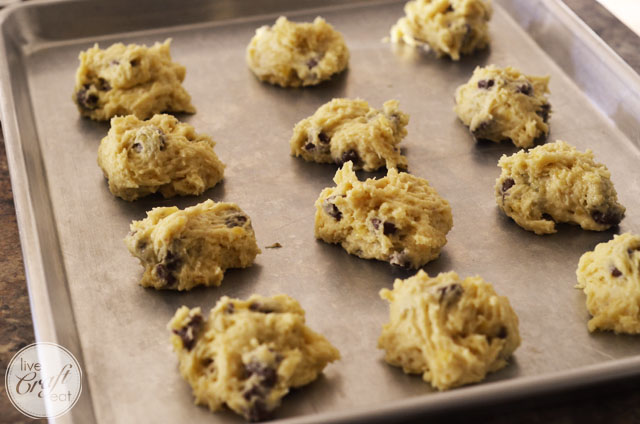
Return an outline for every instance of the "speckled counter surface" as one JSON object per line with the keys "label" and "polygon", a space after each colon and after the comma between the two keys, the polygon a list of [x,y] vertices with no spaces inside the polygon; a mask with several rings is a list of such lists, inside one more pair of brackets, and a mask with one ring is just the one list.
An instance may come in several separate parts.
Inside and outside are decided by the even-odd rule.
{"label": "speckled counter surface", "polygon": [[[601,386],[591,387],[565,394],[533,399],[489,408],[459,411],[452,415],[431,418],[428,422],[444,422],[451,423],[472,421],[494,423],[588,423],[593,422],[640,423],[640,379]],[[34,337],[15,213],[4,145],[0,141],[0,367],[3,376],[8,362],[19,349],[33,342]],[[594,0],[564,0],[591,28],[640,74],[640,38],[616,19]],[[3,377],[0,384],[0,423],[39,422],[22,416],[7,400]]]}

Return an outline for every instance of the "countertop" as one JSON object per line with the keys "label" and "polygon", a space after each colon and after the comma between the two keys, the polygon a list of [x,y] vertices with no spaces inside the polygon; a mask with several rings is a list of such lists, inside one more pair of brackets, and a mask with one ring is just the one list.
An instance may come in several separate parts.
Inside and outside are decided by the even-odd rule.
{"label": "countertop", "polygon": [[[529,399],[523,401],[479,409],[463,409],[444,416],[431,417],[428,422],[462,422],[471,421],[493,423],[566,423],[581,422],[640,423],[640,378],[611,384],[589,387],[563,394]],[[13,355],[24,346],[35,342],[15,212],[4,144],[3,139],[0,143],[0,368],[3,372]],[[563,0],[572,9],[635,70],[640,73],[640,38],[620,22],[595,0]],[[0,392],[0,423],[31,423],[35,421],[20,414],[7,400],[2,377]]]}

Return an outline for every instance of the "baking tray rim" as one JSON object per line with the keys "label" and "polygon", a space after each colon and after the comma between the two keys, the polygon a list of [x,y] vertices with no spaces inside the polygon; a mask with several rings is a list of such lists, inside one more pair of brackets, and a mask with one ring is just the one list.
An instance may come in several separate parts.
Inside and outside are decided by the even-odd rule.
{"label": "baking tray rim", "polygon": [[[570,370],[473,385],[446,392],[432,393],[401,400],[390,401],[385,405],[374,408],[361,407],[339,412],[326,412],[310,415],[287,418],[278,421],[303,423],[318,422],[341,422],[345,420],[379,420],[389,416],[410,415],[440,412],[452,409],[462,399],[470,407],[573,389],[586,386],[640,375],[640,354],[632,357],[611,360]],[[7,40],[4,31],[0,32],[0,113],[22,252],[36,341],[60,342],[59,328],[51,306],[41,243],[37,227],[35,210],[44,207],[51,208],[51,204],[44,206],[35,204],[29,184],[31,176],[28,172],[22,147],[21,128],[17,114],[14,92],[18,88],[12,86],[10,76],[14,70],[8,60]],[[586,41],[591,49],[597,50],[621,70],[622,78],[628,81],[636,94],[640,93],[640,76],[560,0],[537,0],[550,4],[573,29],[581,39]],[[73,0],[40,0],[28,3],[13,4],[0,12],[0,30],[11,18],[19,9],[73,2]],[[75,422],[73,412],[54,421],[58,422]],[[367,0],[354,0],[353,6],[367,4]],[[68,291],[66,296],[69,307],[71,303]],[[82,354],[79,341],[76,351]],[[74,333],[77,338],[77,327],[74,326]],[[43,153],[38,148],[38,156]],[[381,3],[375,0],[369,3]]]}

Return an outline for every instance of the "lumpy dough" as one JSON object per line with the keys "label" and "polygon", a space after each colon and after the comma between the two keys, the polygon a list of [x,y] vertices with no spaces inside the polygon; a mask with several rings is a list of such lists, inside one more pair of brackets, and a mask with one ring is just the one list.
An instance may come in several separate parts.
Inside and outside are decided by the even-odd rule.
{"label": "lumpy dough", "polygon": [[416,275],[405,280],[397,279],[394,283],[393,290],[382,289],[379,296],[390,302],[390,322],[384,325],[378,346],[386,351],[385,360],[391,365],[401,367],[407,374],[422,374],[423,379],[439,390],[443,390],[483,380],[487,373],[496,371],[507,365],[507,360],[520,344],[518,319],[507,298],[496,294],[491,284],[478,277],[471,277],[461,280],[455,272],[442,273],[431,279],[424,271],[420,270]]}
{"label": "lumpy dough", "polygon": [[383,110],[372,109],[366,101],[357,99],[334,99],[318,109],[312,116],[301,121],[295,126],[293,136],[290,142],[292,155],[301,157],[307,161],[342,164],[347,161],[353,161],[354,168],[372,172],[381,167],[407,169],[407,161],[397,146],[407,134],[408,115],[400,111],[396,100],[390,100],[384,103]]}
{"label": "lumpy dough", "polygon": [[592,151],[588,149],[584,154],[562,140],[533,148],[528,152],[522,151],[510,156],[503,155],[498,164],[502,168],[502,172],[495,185],[495,196],[498,206],[521,227],[539,235],[556,233],[556,223],[574,223],[586,230],[604,231],[618,224],[624,217],[625,208],[617,202],[617,194],[610,179],[610,173],[604,165],[595,162]]}
{"label": "lumpy dough", "polygon": [[114,44],[105,50],[100,49],[97,44],[79,55],[80,65],[76,73],[76,80],[73,98],[81,115],[99,121],[108,120],[114,116],[134,114],[141,119],[146,119],[159,112],[181,112],[196,113],[191,103],[191,98],[181,84],[185,77],[185,67],[172,61],[170,54],[170,39],[162,43],[156,43],[151,47],[133,44],[126,46],[121,43]]}
{"label": "lumpy dough", "polygon": [[489,0],[414,0],[407,3],[404,8],[406,16],[401,18],[391,29],[391,41],[396,43],[403,42],[412,46],[429,46],[439,56],[447,55],[454,60],[459,60],[461,54],[469,54],[477,50],[486,48],[490,41],[488,29],[488,23],[492,14],[492,8]]}
{"label": "lumpy dough", "polygon": [[501,68],[491,65],[483,68],[477,67],[469,81],[458,88],[455,95],[456,105],[454,109],[460,119],[470,130],[476,139],[483,139],[498,142],[510,139],[517,147],[526,148],[533,146],[536,139],[546,137],[549,132],[548,120],[551,112],[551,108],[547,98],[549,77],[528,76],[511,67]]}
{"label": "lumpy dough", "polygon": [[297,301],[286,295],[267,297],[253,295],[246,301],[222,297],[205,320],[199,308],[190,309],[185,306],[179,308],[168,327],[172,331],[171,342],[178,355],[180,372],[192,387],[195,403],[206,406],[213,411],[218,411],[225,405],[250,421],[259,421],[268,418],[291,388],[301,387],[315,380],[328,363],[340,359],[340,353],[325,338],[305,325],[305,313]]}
{"label": "lumpy dough", "polygon": [[349,52],[341,34],[337,31],[321,17],[317,17],[312,23],[296,23],[289,21],[284,17],[279,17],[273,27],[265,26],[258,28],[247,49],[246,58],[249,67],[260,80],[284,87],[293,87],[317,85],[343,70],[348,66]]}
{"label": "lumpy dough", "polygon": [[129,201],[157,192],[166,197],[178,195],[199,195],[207,189],[214,186],[222,179],[225,167],[214,152],[215,143],[209,136],[197,133],[191,125],[179,122],[176,118],[170,115],[156,115],[148,121],[142,121],[132,115],[112,118],[110,130],[101,142],[98,151],[98,163],[109,183],[109,189],[114,195]]}
{"label": "lumpy dough", "polygon": [[234,203],[218,203],[208,200],[195,206],[181,210],[176,207],[160,207],[152,209],[144,220],[132,222],[125,242],[131,254],[138,258],[145,269],[140,284],[145,287],[153,287],[157,289],[189,290],[198,285],[211,286],[220,286],[227,268],[243,268],[251,266],[259,251],[250,218]]}
{"label": "lumpy dough", "polygon": [[588,331],[603,330],[612,330],[618,333],[640,334],[640,236],[628,233],[620,235],[615,235],[612,241],[598,244],[594,250],[586,253],[581,257],[576,273],[578,281],[577,287],[583,289],[587,297],[587,308],[592,317],[588,323]]}
{"label": "lumpy dough", "polygon": [[362,258],[383,260],[405,268],[417,268],[438,257],[441,249],[446,243],[446,236],[453,224],[450,205],[423,179],[391,168],[384,178],[359,181],[350,162],[346,162],[336,173],[334,179],[336,187],[324,188],[316,202],[315,237],[326,242],[339,244],[348,252]]}

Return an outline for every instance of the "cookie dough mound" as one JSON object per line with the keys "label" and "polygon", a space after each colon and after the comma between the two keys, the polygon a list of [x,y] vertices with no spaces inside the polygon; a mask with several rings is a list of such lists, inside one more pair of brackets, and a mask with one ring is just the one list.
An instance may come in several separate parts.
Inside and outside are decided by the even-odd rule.
{"label": "cookie dough mound", "polygon": [[313,23],[294,23],[281,16],[272,27],[264,26],[257,29],[247,48],[246,59],[249,67],[260,80],[284,87],[293,87],[317,85],[347,68],[349,57],[349,52],[341,34],[337,31],[321,17],[317,17]]}
{"label": "cookie dough mound", "polygon": [[549,77],[526,76],[512,66],[502,69],[491,65],[483,68],[477,67],[469,81],[458,88],[455,95],[456,105],[454,109],[460,119],[470,130],[476,139],[484,139],[496,142],[511,140],[517,147],[526,148],[533,146],[536,139],[547,136],[549,132],[548,120],[551,112],[551,108],[547,98]]}
{"label": "cookie dough mound", "polygon": [[429,46],[439,57],[446,55],[455,61],[459,60],[461,54],[468,54],[487,47],[490,41],[488,29],[488,23],[492,14],[491,0],[414,0],[407,3],[404,8],[406,16],[401,18],[391,29],[390,37],[392,42],[398,43],[403,42],[412,46]]}
{"label": "cookie dough mound", "polygon": [[191,125],[179,122],[174,116],[162,114],[153,116],[150,120],[142,121],[133,115],[112,118],[110,131],[101,141],[98,151],[98,163],[108,180],[111,193],[125,200],[130,201],[157,192],[166,197],[178,195],[197,195],[214,186],[222,179],[225,167],[214,152],[215,142],[207,135],[197,133]]}
{"label": "cookie dough mound", "polygon": [[124,240],[131,254],[138,258],[145,269],[140,284],[145,287],[153,287],[157,289],[189,290],[198,285],[211,286],[220,286],[227,268],[243,268],[251,266],[257,254],[261,252],[257,245],[250,218],[234,203],[218,203],[208,200],[195,206],[181,210],[176,207],[157,207],[148,212],[146,219],[131,222],[129,235]]}
{"label": "cookie dough mound", "polygon": [[80,66],[76,73],[76,80],[73,98],[81,115],[99,121],[108,120],[114,116],[134,114],[141,119],[146,119],[157,113],[164,112],[181,112],[196,113],[191,103],[191,98],[181,84],[185,77],[185,68],[171,60],[170,51],[170,38],[161,44],[156,42],[152,47],[133,44],[126,46],[121,43],[114,44],[105,50],[100,49],[97,45],[79,54]]}
{"label": "cookie dough mound", "polygon": [[592,151],[588,149],[585,153],[580,152],[574,147],[562,141],[557,141],[531,149],[529,152],[522,151],[510,156],[503,155],[498,164],[502,168],[502,172],[495,185],[495,195],[498,206],[521,227],[538,235],[556,233],[556,223],[575,223],[585,230],[604,231],[618,224],[624,217],[625,209],[617,200],[617,194],[610,179],[610,173],[604,165],[595,162]]}
{"label": "cookie dough mound", "polygon": [[471,277],[461,280],[455,272],[442,273],[431,279],[424,271],[420,270],[416,275],[405,280],[395,279],[393,290],[383,289],[379,295],[390,302],[390,322],[384,325],[377,347],[386,350],[385,359],[390,365],[402,367],[406,374],[422,374],[422,378],[440,391],[483,380],[487,373],[496,371],[507,365],[507,360],[520,344],[517,316],[511,307],[507,298],[496,294],[491,284],[478,277]]}
{"label": "cookie dough mound", "polygon": [[395,99],[385,102],[382,110],[372,109],[365,100],[334,99],[318,109],[312,116],[301,121],[295,126],[293,136],[290,142],[292,155],[299,156],[308,161],[323,163],[335,163],[340,165],[348,161],[352,161],[355,169],[363,169],[367,171],[374,171],[381,167],[407,169],[407,161],[397,146],[407,134],[408,115],[398,109],[399,103]]}
{"label": "cookie dough mound", "polygon": [[640,236],[626,233],[621,235],[615,235],[612,241],[598,244],[594,250],[586,253],[581,257],[576,273],[578,281],[577,287],[583,289],[587,297],[587,308],[592,317],[588,323],[588,331],[603,330],[612,330],[617,333],[640,334]]}
{"label": "cookie dough mound", "polygon": [[334,179],[336,187],[324,189],[315,203],[316,208],[315,223],[315,237],[326,242],[339,244],[348,252],[362,258],[383,260],[405,268],[417,268],[438,257],[441,249],[446,243],[446,235],[452,227],[453,223],[450,205],[424,179],[393,169],[389,170],[386,177],[379,179],[368,179],[363,182],[358,180],[350,162],[346,162],[336,173]]}
{"label": "cookie dough mound", "polygon": [[328,363],[340,359],[340,353],[321,335],[316,333],[305,325],[305,313],[297,301],[286,295],[277,295],[270,298],[254,295],[246,301],[222,297],[205,320],[199,307],[190,310],[185,305],[178,310],[167,327],[172,331],[171,342],[178,355],[180,372],[192,387],[196,404],[204,405],[217,412],[225,405],[250,421],[260,421],[268,418],[291,388],[301,387],[315,380]]}

